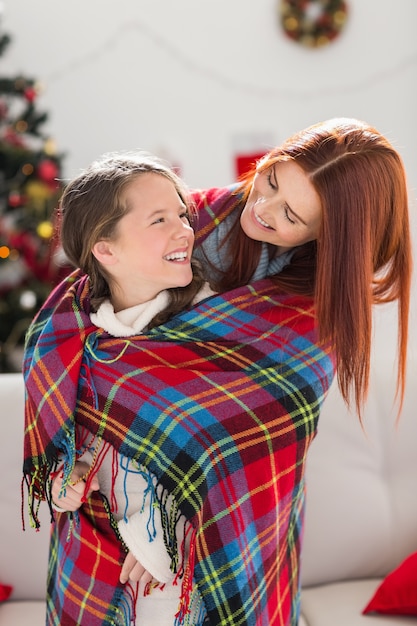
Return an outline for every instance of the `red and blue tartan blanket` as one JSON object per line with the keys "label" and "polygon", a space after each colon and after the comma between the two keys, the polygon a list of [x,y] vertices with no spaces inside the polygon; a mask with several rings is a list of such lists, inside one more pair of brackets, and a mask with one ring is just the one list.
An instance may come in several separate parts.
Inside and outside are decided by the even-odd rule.
{"label": "red and blue tartan blanket", "polygon": [[[329,349],[318,344],[313,303],[307,298],[279,294],[268,279],[208,299],[143,335],[126,339],[112,337],[89,322],[88,279],[76,272],[56,288],[32,324],[26,340],[24,367],[26,391],[24,465],[32,519],[37,526],[37,501],[49,497],[50,475],[60,454],[70,459],[67,473],[76,458],[75,422],[112,445],[122,455],[135,460],[153,475],[194,529],[190,557],[180,582],[186,602],[193,581],[197,587],[212,626],[296,626],[299,609],[299,565],[304,503],[304,472],[307,451],[315,435],[321,405],[334,375],[334,360]],[[78,522],[60,514],[53,529],[48,580],[48,624],[129,624],[128,593],[117,581],[125,551],[113,528],[109,505],[96,494],[81,508]],[[175,528],[165,520],[167,551],[175,549]],[[178,624],[187,610],[179,612]]]}

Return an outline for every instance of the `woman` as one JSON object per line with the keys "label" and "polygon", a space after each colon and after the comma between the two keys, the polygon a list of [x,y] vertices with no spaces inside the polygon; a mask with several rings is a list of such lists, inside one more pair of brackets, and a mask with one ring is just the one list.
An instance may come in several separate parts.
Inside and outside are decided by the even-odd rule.
{"label": "woman", "polygon": [[372,305],[398,300],[398,368],[397,387],[400,401],[404,394],[411,273],[411,246],[406,178],[401,156],[376,129],[357,119],[336,118],[312,126],[301,131],[270,152],[236,185],[226,188],[194,192],[194,200],[201,216],[196,241],[196,256],[211,267],[218,291],[227,290],[267,276],[272,277],[278,289],[288,293],[311,295],[315,300],[320,338],[333,346],[336,354],[339,385],[345,401],[349,403],[352,393],[359,416],[368,388],[372,334]]}

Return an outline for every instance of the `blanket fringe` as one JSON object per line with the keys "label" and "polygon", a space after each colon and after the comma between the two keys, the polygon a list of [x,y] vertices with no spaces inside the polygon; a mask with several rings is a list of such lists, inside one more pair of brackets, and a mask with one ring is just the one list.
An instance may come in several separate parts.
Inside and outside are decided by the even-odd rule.
{"label": "blanket fringe", "polygon": [[149,516],[147,522],[148,539],[151,543],[155,539],[156,535],[155,517],[155,510],[161,508],[157,497],[156,482],[156,477],[147,469],[139,465],[134,461],[128,457],[120,455],[120,466],[124,473],[124,487],[125,509],[123,515],[124,521],[128,521],[127,513],[129,502],[128,494],[126,484],[128,473],[134,473],[140,475],[145,481],[147,486],[144,490],[140,512],[143,513],[145,509],[147,499],[149,498]]}
{"label": "blanket fringe", "polygon": [[179,608],[175,618],[174,626],[202,626],[207,614],[202,598],[194,582],[193,576],[195,561],[196,530],[190,524],[187,529],[187,535],[191,532],[190,549],[188,560],[184,570]]}
{"label": "blanket fringe", "polygon": [[117,607],[113,607],[114,614],[109,623],[112,626],[134,626],[136,622],[136,605],[138,594],[138,589],[139,585],[132,586],[130,583],[125,586],[118,605]]}
{"label": "blanket fringe", "polygon": [[51,478],[56,472],[59,460],[49,461],[45,457],[40,465],[34,469],[31,473],[25,471],[21,483],[22,507],[21,513],[22,519],[22,527],[25,531],[25,517],[23,504],[24,500],[24,493],[26,488],[28,495],[28,513],[29,523],[32,528],[39,530],[41,526],[39,514],[40,506],[43,501],[47,502],[50,514],[51,522],[55,519],[51,492],[52,482]]}
{"label": "blanket fringe", "polygon": [[161,514],[161,520],[164,536],[164,540],[167,551],[171,559],[171,571],[177,573],[177,577],[181,575],[182,570],[184,569],[185,555],[185,550],[179,551],[178,548],[177,534],[176,530],[181,517],[181,513],[176,501],[168,491],[159,484],[157,492]]}

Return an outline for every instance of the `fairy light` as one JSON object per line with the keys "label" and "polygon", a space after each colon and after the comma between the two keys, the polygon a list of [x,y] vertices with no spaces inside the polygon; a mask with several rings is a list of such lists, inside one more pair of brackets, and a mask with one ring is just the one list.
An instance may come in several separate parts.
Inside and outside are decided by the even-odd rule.
{"label": "fairy light", "polygon": [[5,245],[1,246],[0,247],[0,258],[2,259],[6,259],[10,256],[10,252],[11,252],[9,247]]}

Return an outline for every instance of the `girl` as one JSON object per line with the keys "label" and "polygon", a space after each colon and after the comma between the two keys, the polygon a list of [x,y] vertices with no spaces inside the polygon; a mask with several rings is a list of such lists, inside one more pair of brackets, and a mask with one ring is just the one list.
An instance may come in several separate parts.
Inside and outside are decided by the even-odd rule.
{"label": "girl", "polygon": [[[88,276],[91,323],[114,337],[131,337],[166,321],[176,313],[213,293],[204,281],[198,263],[192,260],[194,232],[191,226],[192,213],[185,186],[171,170],[153,156],[140,154],[109,154],[95,162],[67,186],[61,200],[61,241],[68,260]],[[149,495],[149,483],[155,479],[135,462],[126,459],[123,473],[113,471],[117,452],[100,437],[77,423],[75,440],[77,461],[63,497],[64,469],[56,471],[51,503],[56,513],[75,511],[97,490],[113,505],[111,515],[120,538],[129,550],[120,574],[121,583],[140,581],[135,609],[140,616],[140,624],[153,624],[155,616],[154,597],[149,592],[151,587],[159,584],[157,603],[158,624],[172,624],[178,609],[180,587],[171,568],[171,559],[165,547],[161,517],[155,514],[156,498]],[[57,561],[51,557],[48,586],[48,621],[56,613],[60,614],[60,623],[69,623],[70,616],[64,598],[61,604],[57,599],[67,573],[58,571]],[[178,547],[184,543],[182,558],[187,558],[186,519],[176,524]],[[164,502],[168,511],[172,502],[169,496]],[[61,449],[60,460],[68,464]]]}

